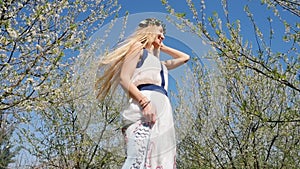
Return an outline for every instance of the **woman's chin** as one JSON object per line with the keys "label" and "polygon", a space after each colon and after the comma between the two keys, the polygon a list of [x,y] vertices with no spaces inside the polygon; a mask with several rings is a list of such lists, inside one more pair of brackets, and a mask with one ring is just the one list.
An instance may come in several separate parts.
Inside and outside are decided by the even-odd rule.
{"label": "woman's chin", "polygon": [[156,43],[152,45],[154,46],[153,47],[156,49],[160,48],[161,44],[162,43]]}

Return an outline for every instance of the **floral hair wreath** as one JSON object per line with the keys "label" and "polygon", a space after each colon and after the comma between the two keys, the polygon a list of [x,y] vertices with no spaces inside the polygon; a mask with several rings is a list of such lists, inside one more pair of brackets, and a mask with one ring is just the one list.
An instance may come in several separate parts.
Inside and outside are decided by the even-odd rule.
{"label": "floral hair wreath", "polygon": [[164,34],[166,33],[166,28],[165,24],[161,21],[155,18],[148,18],[140,22],[138,26],[142,28],[148,27],[149,25],[156,26],[162,26]]}

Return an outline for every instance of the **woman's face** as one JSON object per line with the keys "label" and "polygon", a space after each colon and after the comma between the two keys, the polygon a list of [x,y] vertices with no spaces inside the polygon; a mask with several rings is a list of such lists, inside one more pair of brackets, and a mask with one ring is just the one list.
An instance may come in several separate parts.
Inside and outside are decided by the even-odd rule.
{"label": "woman's face", "polygon": [[154,39],[152,43],[152,44],[154,47],[155,48],[159,48],[162,44],[162,42],[165,38],[162,26],[155,26],[156,29],[154,33]]}

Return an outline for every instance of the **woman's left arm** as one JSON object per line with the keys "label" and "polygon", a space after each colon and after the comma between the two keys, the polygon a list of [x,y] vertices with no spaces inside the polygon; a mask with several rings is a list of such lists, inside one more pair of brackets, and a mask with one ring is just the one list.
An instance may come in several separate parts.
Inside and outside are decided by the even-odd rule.
{"label": "woman's left arm", "polygon": [[160,50],[161,51],[173,57],[173,59],[167,60],[162,62],[167,68],[168,70],[173,69],[187,62],[190,58],[191,57],[187,54],[176,49],[163,45],[161,45]]}

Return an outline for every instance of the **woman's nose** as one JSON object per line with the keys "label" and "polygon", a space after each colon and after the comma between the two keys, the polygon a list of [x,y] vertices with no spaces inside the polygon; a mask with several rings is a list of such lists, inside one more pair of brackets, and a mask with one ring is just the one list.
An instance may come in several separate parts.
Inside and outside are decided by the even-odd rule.
{"label": "woman's nose", "polygon": [[163,34],[162,34],[158,37],[162,40],[166,39],[165,38]]}

